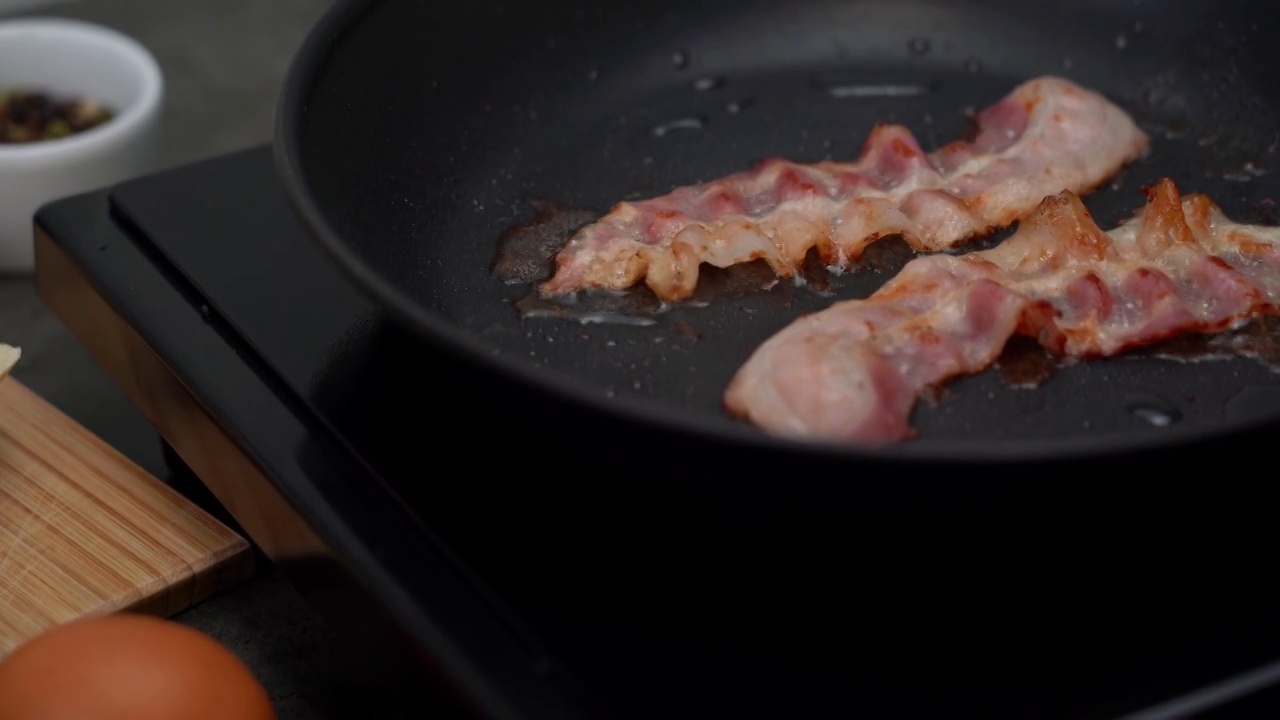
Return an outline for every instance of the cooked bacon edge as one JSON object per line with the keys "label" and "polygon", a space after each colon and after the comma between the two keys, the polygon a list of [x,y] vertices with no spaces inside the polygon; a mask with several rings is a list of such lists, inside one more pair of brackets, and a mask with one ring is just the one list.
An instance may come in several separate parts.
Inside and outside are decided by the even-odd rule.
{"label": "cooked bacon edge", "polygon": [[686,299],[696,287],[701,262],[723,267],[763,258],[780,277],[792,277],[814,246],[827,266],[843,269],[859,257],[867,245],[884,236],[899,234],[918,251],[941,251],[1014,222],[1044,198],[1062,191],[1087,192],[1148,151],[1148,138],[1124,111],[1100,95],[1058,77],[1042,77],[1026,82],[976,116],[978,131],[973,140],[957,140],[927,155],[907,127],[883,124],[872,130],[857,161],[851,163],[823,162],[806,166],[779,158],[766,159],[753,170],[703,184],[678,188],[667,195],[635,203],[620,202],[598,221],[579,230],[557,255],[555,275],[539,288],[548,297],[588,289],[624,290],[643,280],[661,300]]}
{"label": "cooked bacon edge", "polygon": [[724,396],[727,410],[774,435],[876,446],[911,439],[910,414],[919,394],[956,376],[978,372],[992,364],[1014,333],[1032,336],[1052,352],[1081,358],[1107,356],[1187,332],[1215,333],[1277,310],[1280,299],[1280,228],[1244,225],[1231,221],[1203,194],[1180,198],[1176,184],[1166,178],[1147,191],[1147,206],[1108,234],[1099,229],[1078,197],[1069,191],[1045,199],[1009,239],[992,249],[957,256],[944,254],[915,257],[900,273],[867,299],[844,301],[795,321],[761,345],[734,377]]}

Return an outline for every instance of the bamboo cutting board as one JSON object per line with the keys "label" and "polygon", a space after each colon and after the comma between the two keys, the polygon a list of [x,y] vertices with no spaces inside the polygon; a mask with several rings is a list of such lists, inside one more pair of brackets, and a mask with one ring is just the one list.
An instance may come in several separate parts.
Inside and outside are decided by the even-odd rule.
{"label": "bamboo cutting board", "polygon": [[248,542],[139,467],[12,378],[5,380],[4,358],[0,356],[0,658],[41,631],[77,618],[125,609],[169,616],[246,578],[252,572],[253,558]]}

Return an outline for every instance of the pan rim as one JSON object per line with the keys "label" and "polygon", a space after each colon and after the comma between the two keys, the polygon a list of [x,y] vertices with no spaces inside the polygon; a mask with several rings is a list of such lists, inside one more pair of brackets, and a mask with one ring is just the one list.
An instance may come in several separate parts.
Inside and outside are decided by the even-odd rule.
{"label": "pan rim", "polygon": [[335,0],[305,37],[291,61],[277,99],[272,147],[274,164],[286,196],[307,235],[359,290],[424,342],[534,391],[547,392],[582,410],[641,424],[657,431],[674,432],[727,445],[832,461],[926,465],[1010,465],[1092,460],[1154,452],[1219,441],[1240,433],[1276,425],[1280,415],[1224,420],[1210,425],[1188,425],[1155,429],[1135,429],[1100,435],[1083,435],[1058,439],[937,439],[922,445],[912,442],[866,446],[774,436],[744,424],[705,422],[701,413],[691,413],[643,397],[607,396],[602,390],[553,368],[542,368],[492,351],[492,347],[436,314],[428,311],[387,281],[348,244],[327,219],[304,171],[299,133],[309,92],[333,47],[332,42],[350,30],[359,17],[382,0]]}

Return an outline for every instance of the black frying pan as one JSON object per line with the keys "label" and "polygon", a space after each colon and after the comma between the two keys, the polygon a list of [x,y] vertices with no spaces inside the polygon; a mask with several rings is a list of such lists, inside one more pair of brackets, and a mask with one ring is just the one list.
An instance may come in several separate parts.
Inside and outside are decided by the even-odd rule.
{"label": "black frying pan", "polygon": [[[1068,461],[1169,458],[1174,449],[1205,448],[1280,418],[1280,384],[1267,365],[1246,358],[1192,364],[1135,355],[1063,368],[1035,390],[1014,389],[995,371],[954,382],[937,404],[921,403],[914,418],[919,440],[879,450],[819,446],[772,439],[724,415],[720,401],[727,381],[756,346],[800,314],[873,291],[903,260],[882,247],[882,266],[831,279],[826,294],[784,283],[767,290],[722,277],[710,304],[678,307],[646,325],[524,316],[514,308],[532,286],[507,282],[493,270],[503,232],[535,218],[534,201],[600,213],[620,199],[642,197],[747,168],[769,154],[804,161],[853,158],[875,121],[906,123],[929,149],[964,133],[967,117],[1037,74],[1059,74],[1099,91],[1129,110],[1153,138],[1152,153],[1085,200],[1105,228],[1143,204],[1140,187],[1168,175],[1186,192],[1206,192],[1238,220],[1269,221],[1280,178],[1276,162],[1280,22],[1265,3],[1134,0],[1056,2],[908,0],[655,1],[650,3],[345,0],[336,3],[302,46],[281,99],[276,144],[279,167],[297,211],[317,241],[354,280],[431,346],[456,352],[475,373],[472,387],[455,377],[423,377],[424,382],[469,399],[522,398],[528,392],[569,412],[549,419],[540,405],[524,406],[522,416],[573,452],[616,458],[607,471],[685,469],[695,456],[712,469],[751,469],[776,459],[804,476],[820,466],[857,473],[908,461],[989,470],[997,466],[1081,470]],[[830,91],[851,85],[915,88],[885,95]],[[625,316],[645,317],[642,295]]]}

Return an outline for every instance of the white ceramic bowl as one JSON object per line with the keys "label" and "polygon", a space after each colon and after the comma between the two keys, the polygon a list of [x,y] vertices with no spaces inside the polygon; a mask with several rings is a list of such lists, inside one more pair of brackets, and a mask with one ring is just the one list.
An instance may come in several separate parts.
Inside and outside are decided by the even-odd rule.
{"label": "white ceramic bowl", "polygon": [[40,206],[53,200],[110,185],[155,169],[159,156],[159,129],[163,92],[162,74],[153,56],[136,41],[114,30],[84,22],[62,19],[14,19],[0,22],[0,92],[17,88],[50,93],[57,98],[92,99],[110,108],[114,115],[108,122],[81,133],[53,140],[22,144],[0,144],[0,273],[27,273],[33,269],[33,216]]}

